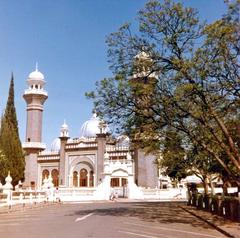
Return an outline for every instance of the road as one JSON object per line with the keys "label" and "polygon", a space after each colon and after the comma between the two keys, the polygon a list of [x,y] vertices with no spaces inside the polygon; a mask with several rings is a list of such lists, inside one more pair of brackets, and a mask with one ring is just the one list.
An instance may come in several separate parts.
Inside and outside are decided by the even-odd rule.
{"label": "road", "polygon": [[101,238],[208,238],[225,237],[225,236],[194,216],[183,210],[178,203],[162,202],[146,202],[134,203],[107,202],[103,203],[90,203],[68,204],[58,204],[12,212],[8,214],[0,214],[0,238],[71,238],[69,237],[84,238],[92,237]]}

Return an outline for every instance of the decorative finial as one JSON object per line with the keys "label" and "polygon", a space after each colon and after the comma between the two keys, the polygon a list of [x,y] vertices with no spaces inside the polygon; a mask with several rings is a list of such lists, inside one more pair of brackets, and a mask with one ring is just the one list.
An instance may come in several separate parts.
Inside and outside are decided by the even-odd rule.
{"label": "decorative finial", "polygon": [[38,62],[36,62],[36,67],[35,71],[38,71]]}

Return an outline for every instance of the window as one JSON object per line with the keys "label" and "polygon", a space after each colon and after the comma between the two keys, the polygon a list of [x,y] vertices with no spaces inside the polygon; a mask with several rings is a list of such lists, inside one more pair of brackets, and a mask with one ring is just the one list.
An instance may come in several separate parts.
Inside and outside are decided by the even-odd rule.
{"label": "window", "polygon": [[86,169],[81,169],[80,172],[80,186],[83,187],[87,187],[87,175],[88,173]]}
{"label": "window", "polygon": [[78,186],[78,173],[79,172],[75,171],[73,173],[73,186],[76,187]]}
{"label": "window", "polygon": [[119,178],[111,178],[111,187],[119,187]]}
{"label": "window", "polygon": [[90,171],[90,182],[89,186],[92,187],[94,186],[94,180],[93,171]]}
{"label": "window", "polygon": [[126,186],[127,184],[127,179],[126,178],[122,178],[122,186]]}
{"label": "window", "polygon": [[57,169],[53,169],[51,172],[52,180],[53,178],[53,183],[55,187],[58,187],[59,183],[59,173]]}
{"label": "window", "polygon": [[49,170],[45,169],[42,171],[42,182],[43,184],[43,180],[46,178],[48,178],[50,173],[49,174]]}

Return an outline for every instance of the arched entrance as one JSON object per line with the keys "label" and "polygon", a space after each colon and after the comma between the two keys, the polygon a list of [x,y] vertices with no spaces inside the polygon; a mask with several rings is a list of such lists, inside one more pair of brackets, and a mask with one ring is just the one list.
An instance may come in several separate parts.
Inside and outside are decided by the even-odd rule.
{"label": "arched entrance", "polygon": [[114,171],[113,172],[111,176],[111,180],[110,184],[112,189],[113,189],[115,193],[117,193],[119,197],[127,197],[127,186],[128,176],[127,172],[121,169]]}
{"label": "arched entrance", "polygon": [[71,170],[73,172],[70,172],[70,183],[69,181],[70,186],[77,187],[93,187],[94,185],[94,171],[92,165],[85,161],[83,161],[74,165]]}
{"label": "arched entrance", "polygon": [[88,185],[88,171],[85,169],[81,169],[80,172],[80,187],[87,187]]}

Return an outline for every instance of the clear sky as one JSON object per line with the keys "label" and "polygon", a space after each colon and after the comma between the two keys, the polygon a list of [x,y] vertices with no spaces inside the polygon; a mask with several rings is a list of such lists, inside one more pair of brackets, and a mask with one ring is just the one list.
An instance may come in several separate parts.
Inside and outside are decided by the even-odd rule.
{"label": "clear sky", "polygon": [[[112,75],[108,68],[106,53],[107,49],[105,42],[106,36],[115,31],[124,23],[134,21],[138,10],[142,8],[147,1],[143,0],[0,0],[0,110],[2,114],[6,104],[10,79],[13,71],[15,80],[15,100],[21,140],[25,140],[26,120],[26,105],[22,95],[27,86],[26,81],[29,73],[35,70],[35,63],[38,62],[39,69],[44,75],[47,83],[45,88],[48,92],[49,97],[45,104],[43,116],[43,141],[49,146],[54,138],[59,137],[59,131],[64,119],[66,119],[71,137],[79,137],[80,130],[82,123],[91,118],[93,103],[85,98],[84,93],[94,89],[95,82]],[[221,16],[225,12],[226,8],[223,0],[184,0],[184,4],[198,9],[201,19],[205,19],[210,22]]]}

